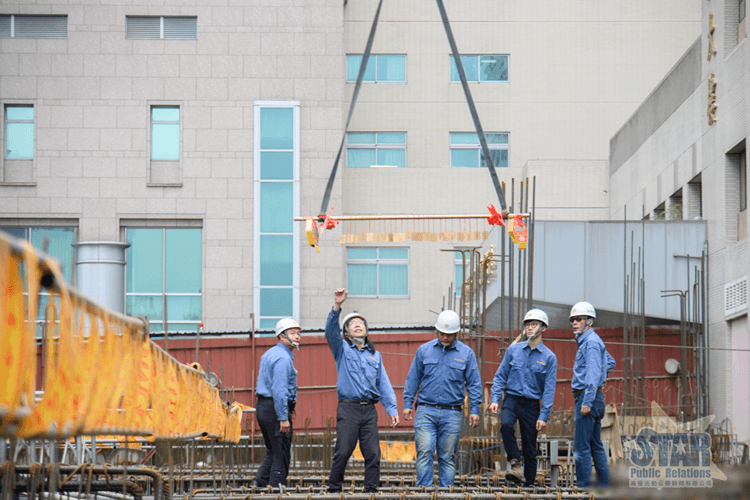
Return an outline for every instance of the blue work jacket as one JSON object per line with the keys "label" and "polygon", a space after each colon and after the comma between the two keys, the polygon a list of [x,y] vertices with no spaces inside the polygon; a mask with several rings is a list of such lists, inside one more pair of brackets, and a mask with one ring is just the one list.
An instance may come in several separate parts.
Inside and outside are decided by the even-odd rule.
{"label": "blue work jacket", "polygon": [[605,382],[609,371],[614,367],[615,362],[611,355],[607,352],[603,342],[593,329],[591,327],[577,337],[577,349],[573,371],[573,376],[571,387],[573,391],[584,390],[582,406],[592,406],[597,391]]}
{"label": "blue work jacket", "polygon": [[403,396],[405,409],[413,409],[415,396],[417,403],[435,404],[450,406],[458,406],[463,404],[466,390],[469,396],[470,415],[479,415],[479,407],[482,401],[482,391],[479,372],[476,357],[473,351],[463,343],[457,340],[450,347],[444,348],[437,338],[421,345],[418,349],[407,376]]}
{"label": "blue work jacket", "polygon": [[273,398],[275,411],[278,419],[282,421],[288,420],[288,403],[297,399],[297,371],[294,366],[294,356],[291,350],[280,342],[265,353],[261,358],[256,389],[256,395]]}
{"label": "blue work jacket", "polygon": [[339,322],[340,311],[332,310],[329,314],[326,324],[325,336],[334,358],[337,371],[337,393],[338,399],[369,399],[381,402],[388,415],[392,416],[397,415],[396,397],[382,362],[381,354],[367,345],[361,350],[352,342],[342,338]]}
{"label": "blue work jacket", "polygon": [[555,354],[541,342],[532,349],[527,341],[525,341],[510,345],[495,375],[491,392],[491,403],[498,403],[503,393],[531,399],[542,399],[541,411],[538,419],[546,422],[552,409],[554,399],[557,373],[557,359]]}

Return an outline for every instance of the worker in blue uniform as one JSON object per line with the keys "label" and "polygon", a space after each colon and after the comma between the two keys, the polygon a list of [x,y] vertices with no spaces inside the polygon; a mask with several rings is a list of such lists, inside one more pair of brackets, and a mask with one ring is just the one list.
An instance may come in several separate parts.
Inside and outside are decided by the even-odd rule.
{"label": "worker in blue uniform", "polygon": [[343,338],[339,324],[341,306],[349,294],[345,289],[339,288],[334,293],[334,304],[326,323],[325,336],[336,363],[338,400],[336,433],[337,437],[329,483],[329,493],[341,492],[346,465],[358,442],[364,459],[364,493],[374,493],[378,491],[380,480],[380,462],[381,456],[375,404],[380,401],[391,420],[392,427],[398,426],[399,420],[396,397],[382,362],[381,356],[369,339],[367,322],[364,316],[356,312],[348,314],[343,321]]}
{"label": "worker in blue uniform", "polygon": [[293,318],[283,318],[276,323],[275,332],[279,343],[267,351],[261,358],[256,389],[257,400],[256,409],[256,416],[266,447],[266,454],[256,474],[253,485],[259,487],[270,486],[281,489],[285,487],[290,465],[291,443],[293,434],[292,415],[295,408],[297,392],[297,371],[294,366],[293,347],[299,349],[301,334],[301,328]]}
{"label": "worker in blue uniform", "polygon": [[[476,356],[471,349],[456,338],[460,328],[460,317],[451,309],[440,312],[435,326],[437,339],[423,344],[418,349],[407,376],[403,395],[405,421],[414,418],[415,440],[417,455],[416,471],[418,486],[433,486],[433,457],[437,448],[439,486],[453,486],[455,474],[455,454],[458,448],[460,432],[463,420],[463,405],[467,389],[469,397],[469,424],[475,428],[479,422],[479,408],[482,401],[482,390]],[[416,400],[417,409],[414,415],[413,408]]]}
{"label": "worker in blue uniform", "polygon": [[577,344],[571,387],[575,398],[575,422],[574,455],[575,467],[578,486],[588,488],[591,484],[591,470],[592,458],[600,486],[609,485],[608,459],[601,440],[601,421],[605,412],[605,401],[602,387],[615,362],[606,350],[604,343],[592,328],[597,313],[591,303],[583,301],[575,304],[571,309],[570,320]]}
{"label": "worker in blue uniform", "polygon": [[[490,412],[497,413],[500,400],[504,392],[501,415],[501,435],[511,468],[505,475],[507,481],[521,483],[528,487],[534,486],[537,468],[537,433],[545,428],[553,405],[555,392],[557,371],[557,359],[555,354],[542,343],[542,335],[549,324],[547,314],[540,309],[531,309],[524,317],[524,331],[526,340],[515,343],[509,346],[495,375],[491,393]],[[518,420],[519,424],[523,454],[519,453],[515,432],[515,425]]]}

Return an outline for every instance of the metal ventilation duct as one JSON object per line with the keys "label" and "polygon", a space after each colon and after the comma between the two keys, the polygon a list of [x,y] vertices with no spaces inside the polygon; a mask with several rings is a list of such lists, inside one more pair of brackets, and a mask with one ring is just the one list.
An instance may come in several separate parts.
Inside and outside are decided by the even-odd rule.
{"label": "metal ventilation duct", "polygon": [[108,309],[123,313],[125,308],[125,252],[130,243],[100,242],[81,242],[74,244],[77,248],[76,273],[76,286],[79,291]]}

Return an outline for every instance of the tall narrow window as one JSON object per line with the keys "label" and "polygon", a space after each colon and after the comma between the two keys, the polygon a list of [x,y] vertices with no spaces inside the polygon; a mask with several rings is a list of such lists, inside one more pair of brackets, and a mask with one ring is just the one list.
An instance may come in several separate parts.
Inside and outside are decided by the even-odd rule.
{"label": "tall narrow window", "polygon": [[[493,82],[498,83],[508,82],[508,55],[461,55],[461,61],[468,82],[473,83]],[[454,57],[450,55],[451,73],[451,82],[460,82],[460,78]]]}
{"label": "tall narrow window", "polygon": [[747,237],[748,227],[747,193],[748,189],[747,180],[747,154],[746,150],[742,150],[739,154],[739,202],[738,225],[738,240],[741,240]]}
{"label": "tall narrow window", "polygon": [[[464,262],[468,276],[471,274],[470,263],[470,254],[459,251],[454,252],[454,282],[455,292],[457,296],[461,296],[462,292],[462,287],[464,280]],[[465,263],[464,260],[464,255],[466,255]]]}
{"label": "tall narrow window", "polygon": [[347,133],[347,167],[382,167],[386,166],[401,167],[406,166],[406,133]]}
{"label": "tall narrow window", "polygon": [[168,107],[152,106],[151,111],[151,160],[178,160],[180,157],[180,111],[179,107]]}
{"label": "tall narrow window", "polygon": [[746,150],[743,150],[739,155],[739,203],[740,203],[739,210],[743,211],[747,209],[747,167]]}
{"label": "tall narrow window", "polygon": [[272,329],[281,317],[299,318],[299,229],[292,219],[299,211],[299,104],[295,102],[258,102],[255,107],[255,222],[254,307],[260,330]]}
{"label": "tall narrow window", "polygon": [[33,159],[34,155],[34,107],[22,105],[7,105],[5,108],[6,126],[5,145],[5,159]]}
{"label": "tall narrow window", "polygon": [[156,332],[175,331],[188,332],[197,331],[201,321],[202,240],[202,230],[198,228],[127,228],[127,241],[131,246],[127,249],[126,286],[126,311],[128,315],[149,317],[151,330]]}
{"label": "tall narrow window", "polygon": [[366,247],[364,248],[347,248],[347,281],[349,293],[353,296],[374,297],[409,297],[409,248],[378,248]]}
{"label": "tall narrow window", "polygon": [[[450,133],[451,166],[460,167],[487,167],[486,163],[482,154],[481,147],[477,133]],[[507,133],[486,133],[485,137],[489,148],[493,163],[496,168],[501,168],[508,167],[508,160],[509,146]]]}
{"label": "tall narrow window", "polygon": [[[405,82],[406,76],[406,55],[374,55],[370,54],[363,78],[364,82]],[[356,82],[363,58],[363,55],[347,55],[347,82]]]}

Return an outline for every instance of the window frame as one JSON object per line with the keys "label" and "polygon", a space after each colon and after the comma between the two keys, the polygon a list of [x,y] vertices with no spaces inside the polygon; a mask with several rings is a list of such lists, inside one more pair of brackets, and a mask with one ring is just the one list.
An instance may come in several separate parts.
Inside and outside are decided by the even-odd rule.
{"label": "window frame", "polygon": [[[68,39],[68,14],[0,14],[0,17],[9,17],[9,36],[0,36],[0,38],[17,38],[44,39],[48,38],[59,39]],[[64,33],[59,36],[16,36],[16,18],[55,18],[64,19]]]}
{"label": "window frame", "polygon": [[[455,134],[471,134],[478,135],[474,132],[449,132],[449,163],[452,168],[482,168],[482,148],[477,136],[477,144],[452,144],[452,136]],[[454,166],[452,159],[452,150],[474,150],[478,151],[477,158],[477,165],[474,167],[459,166],[459,165]],[[487,143],[488,147],[490,151],[497,150],[506,150],[508,158],[507,165],[506,167],[499,167],[494,164],[495,168],[510,168],[511,164],[510,151],[510,132],[484,132],[485,138],[492,134],[498,134],[507,136],[507,142],[503,144],[495,143]]]}
{"label": "window frame", "polygon": [[[346,246],[346,278],[347,288],[351,289],[348,282],[350,265],[363,265],[376,267],[376,291],[375,295],[358,295],[350,292],[349,297],[376,299],[409,299],[411,281],[410,277],[411,269],[410,263],[411,257],[410,247],[406,246],[388,247],[356,246]],[[407,291],[406,295],[386,295],[380,293],[380,266],[406,266]],[[377,251],[377,257],[374,259],[353,259],[349,257],[349,249],[373,249]],[[381,259],[379,254],[381,249],[404,249],[408,252],[406,259]]]}
{"label": "window frame", "polygon": [[[261,232],[261,219],[262,215],[261,196],[261,184],[266,183],[277,183],[286,182],[292,184],[292,211],[293,217],[300,217],[300,152],[301,146],[300,101],[254,101],[254,108],[253,152],[254,166],[254,191],[253,236],[255,244],[253,246],[253,309],[256,328],[263,330],[268,328],[259,328],[263,320],[277,320],[288,316],[261,316],[261,289],[281,289],[292,288],[292,317],[299,321],[300,315],[300,243],[301,231],[299,223],[292,223],[292,233],[266,232]],[[292,108],[292,153],[293,163],[291,180],[263,179],[261,173],[261,152],[290,152],[286,149],[261,148],[261,111],[265,108]],[[262,235],[286,235],[292,237],[292,285],[261,285],[261,239]]]}
{"label": "window frame", "polygon": [[[183,103],[178,101],[148,101],[148,121],[149,125],[148,134],[148,179],[147,186],[152,187],[181,187],[183,184],[182,174],[183,144]],[[178,119],[176,123],[178,128],[177,151],[178,159],[153,159],[154,136],[153,129],[155,124],[174,124],[174,121],[154,121],[153,116],[154,109],[177,109],[179,114]]]}
{"label": "window frame", "polygon": [[[454,256],[453,265],[454,295],[457,297],[461,297],[463,288],[458,286],[463,284],[465,280],[464,271],[464,262],[463,255],[465,255],[461,250],[471,250],[471,248],[457,247],[453,251]],[[470,256],[469,259],[466,263],[466,267],[471,273],[470,264]],[[459,284],[458,277],[459,272],[461,274],[462,279]]]}
{"label": "window frame", "polygon": [[[194,16],[174,15],[170,16],[140,15],[126,15],[126,21],[125,32],[127,40],[197,40],[198,38],[198,23],[197,25],[198,15]],[[132,37],[128,36],[128,19],[146,19],[144,18],[159,19],[159,37]],[[165,19],[179,19],[177,18],[188,19],[195,19],[195,37],[175,37],[173,36],[165,37]]]}
{"label": "window frame", "polygon": [[[31,244],[33,230],[46,229],[73,229],[73,235],[72,252],[70,266],[70,285],[75,286],[76,282],[76,275],[77,247],[75,246],[78,241],[78,220],[72,219],[62,219],[54,221],[49,221],[33,220],[29,221],[21,220],[9,220],[0,220],[0,231],[7,229],[24,229],[27,233],[26,241]],[[45,318],[38,315],[43,314],[41,306],[36,319],[36,338],[41,338],[41,325],[45,323]],[[43,287],[39,289],[40,305],[42,296],[50,297],[52,294]],[[28,291],[24,291],[24,295],[28,295]],[[37,250],[44,250],[37,247]]]}
{"label": "window frame", "polygon": [[[510,78],[510,54],[461,54],[460,56],[462,59],[466,57],[476,57],[476,60],[478,80],[469,80],[467,77],[467,83],[482,84],[509,84]],[[507,73],[507,78],[504,80],[481,80],[481,57],[503,57],[506,59]],[[455,80],[452,79],[452,70],[455,64],[454,62],[453,54],[449,54],[449,84],[461,84],[460,76]]]}
{"label": "window frame", "polygon": [[[36,157],[35,151],[36,135],[35,118],[36,120],[36,110],[34,104],[7,103],[3,103],[3,152],[3,159],[7,161],[33,161]],[[31,146],[32,156],[29,158],[8,158],[7,154],[8,132],[8,126],[12,123],[30,123],[32,126],[32,131]],[[8,115],[8,110],[11,108],[31,108],[33,116],[31,120],[9,120]]]}
{"label": "window frame", "polygon": [[[361,149],[374,150],[376,163],[378,159],[378,150],[404,150],[404,163],[403,167],[396,165],[370,165],[367,167],[350,167],[353,168],[404,168],[408,166],[407,156],[407,132],[384,131],[378,132],[347,132],[346,137],[346,147],[347,151],[346,164],[349,169],[348,153],[349,149]],[[375,134],[375,144],[349,144],[349,136],[352,134]],[[404,134],[404,143],[378,143],[378,137],[381,134]]]}
{"label": "window frame", "polygon": [[[205,301],[203,295],[205,275],[204,269],[205,253],[203,222],[191,220],[159,220],[139,221],[121,220],[120,228],[121,232],[121,241],[128,243],[128,229],[162,229],[162,266],[162,275],[161,279],[162,287],[162,292],[127,292],[128,280],[127,276],[128,268],[131,264],[126,258],[125,278],[123,282],[126,314],[128,310],[128,298],[132,296],[162,296],[162,320],[149,320],[149,328],[151,332],[163,334],[167,332],[171,333],[175,332],[180,333],[185,332],[178,330],[172,331],[168,330],[169,324],[197,324],[199,329],[205,315]],[[201,231],[201,262],[200,266],[201,278],[200,293],[188,292],[167,292],[166,274],[167,270],[166,259],[166,233],[167,229],[197,229]],[[184,296],[197,297],[201,298],[200,320],[182,320],[170,321],[167,311],[169,296],[183,297]],[[162,331],[154,330],[151,325],[162,325]]]}
{"label": "window frame", "polygon": [[738,184],[739,192],[739,213],[747,210],[748,187],[747,178],[747,150],[743,149],[739,154],[739,163],[738,168],[739,180]]}
{"label": "window frame", "polygon": [[[3,151],[0,157],[0,185],[15,186],[32,186],[36,185],[36,166],[37,120],[37,114],[38,108],[36,100],[21,99],[5,99],[0,101],[2,116],[2,125],[0,128],[0,140]],[[21,159],[7,158],[7,113],[8,107],[31,107],[34,111],[33,127],[32,158]]]}
{"label": "window frame", "polygon": [[[367,80],[363,78],[362,83],[379,84],[403,84],[407,83],[408,76],[407,71],[408,66],[407,63],[407,55],[399,53],[385,53],[373,54],[371,53],[368,60],[368,64],[375,62],[374,71],[375,76],[373,80]],[[378,80],[378,59],[382,56],[400,56],[404,58],[404,80]],[[348,53],[346,56],[346,83],[356,83],[356,79],[350,80],[348,75],[349,57],[359,57],[364,58],[364,54],[354,53]],[[361,59],[360,61],[360,68],[361,66]],[[358,67],[357,72],[360,71]]]}

